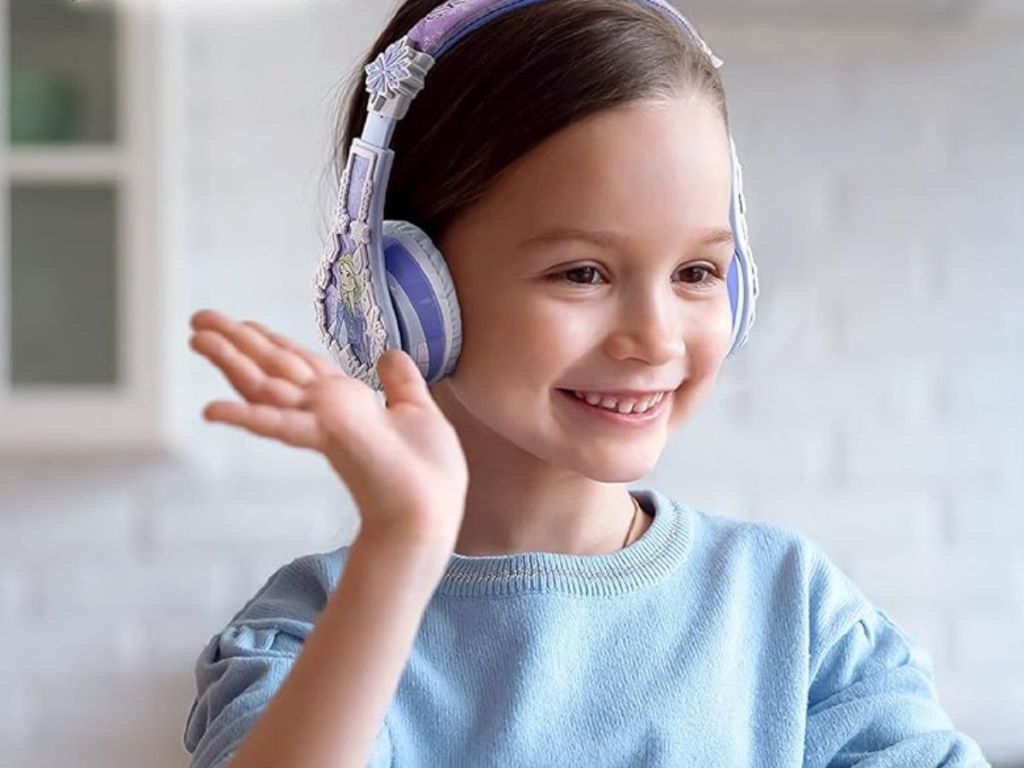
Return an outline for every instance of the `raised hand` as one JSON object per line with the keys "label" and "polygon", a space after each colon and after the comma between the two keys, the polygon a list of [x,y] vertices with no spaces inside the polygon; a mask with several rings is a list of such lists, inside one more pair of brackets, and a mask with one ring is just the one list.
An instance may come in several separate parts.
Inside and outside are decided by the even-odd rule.
{"label": "raised hand", "polygon": [[468,481],[468,467],[456,431],[434,402],[423,376],[412,359],[402,350],[389,350],[379,359],[376,370],[382,384],[386,401],[383,405],[372,388],[345,373],[339,366],[253,321],[239,322],[209,308],[192,314],[190,347],[218,366],[244,401],[213,401],[202,410],[205,419],[235,425],[261,436],[322,453],[349,489],[362,517],[363,528],[453,547],[461,524]]}

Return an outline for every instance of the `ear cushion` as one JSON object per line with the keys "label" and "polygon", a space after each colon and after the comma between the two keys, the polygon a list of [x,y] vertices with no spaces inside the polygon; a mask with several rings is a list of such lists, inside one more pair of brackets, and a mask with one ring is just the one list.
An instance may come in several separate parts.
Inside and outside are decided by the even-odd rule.
{"label": "ear cushion", "polygon": [[726,357],[732,357],[747,343],[755,318],[756,301],[759,291],[757,268],[750,245],[746,217],[746,202],[743,189],[743,176],[734,141],[730,135],[730,145],[733,167],[733,191],[730,209],[730,218],[736,244],[727,280],[733,315],[733,325],[732,344]]}
{"label": "ear cushion", "polygon": [[402,348],[416,362],[428,383],[433,383],[454,371],[462,346],[461,316],[454,283],[442,254],[423,230],[407,221],[384,220],[382,224],[382,243],[389,294],[398,323]]}

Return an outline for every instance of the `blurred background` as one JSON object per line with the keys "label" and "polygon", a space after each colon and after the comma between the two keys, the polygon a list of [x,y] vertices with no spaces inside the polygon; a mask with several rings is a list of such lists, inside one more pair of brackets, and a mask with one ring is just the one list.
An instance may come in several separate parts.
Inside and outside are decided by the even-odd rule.
{"label": "blurred background", "polygon": [[[380,0],[134,0],[0,0],[0,102],[7,111],[0,157],[0,671],[0,764],[7,766],[181,766],[188,762],[180,738],[195,689],[191,666],[202,647],[279,566],[300,555],[347,545],[359,526],[350,497],[323,458],[200,419],[205,402],[236,396],[218,370],[187,348],[189,315],[203,306],[262,322],[320,352],[310,293],[336,191],[329,155],[334,120],[345,81],[395,6]],[[744,175],[762,291],[750,344],[721,370],[718,390],[672,442],[655,471],[641,481],[710,512],[795,527],[819,543],[869,597],[924,643],[933,658],[940,698],[958,728],[975,737],[996,766],[1024,766],[1024,407],[1024,253],[1024,4],[1018,0],[679,0],[719,56]]]}

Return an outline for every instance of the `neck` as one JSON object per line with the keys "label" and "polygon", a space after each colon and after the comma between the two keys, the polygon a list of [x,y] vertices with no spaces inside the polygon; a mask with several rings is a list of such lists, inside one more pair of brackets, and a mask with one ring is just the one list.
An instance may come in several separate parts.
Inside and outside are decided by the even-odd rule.
{"label": "neck", "polygon": [[469,477],[464,516],[454,551],[462,555],[498,555],[528,552],[550,552],[570,554],[604,554],[620,550],[630,522],[637,518],[627,543],[636,540],[647,527],[646,515],[638,515],[627,488],[622,482],[599,482],[576,471],[556,467],[499,435],[475,419],[447,387],[434,385],[431,393],[457,431],[467,460]]}
{"label": "neck", "polygon": [[502,493],[493,487],[475,483],[471,478],[463,521],[454,551],[464,555],[499,555],[526,552],[553,552],[569,554],[606,554],[624,547],[623,538],[632,523],[626,545],[637,539],[647,527],[647,515],[638,515],[626,488],[618,485],[604,485],[598,488],[519,488],[517,493]]}

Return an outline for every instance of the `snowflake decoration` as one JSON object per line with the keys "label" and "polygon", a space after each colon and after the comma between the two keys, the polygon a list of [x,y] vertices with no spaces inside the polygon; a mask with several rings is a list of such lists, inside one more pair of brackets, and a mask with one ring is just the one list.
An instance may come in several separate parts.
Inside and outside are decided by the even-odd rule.
{"label": "snowflake decoration", "polygon": [[410,75],[409,66],[413,53],[407,42],[405,36],[391,44],[369,64],[365,68],[366,76],[366,89],[372,96],[382,96],[390,98],[397,94],[399,83]]}

